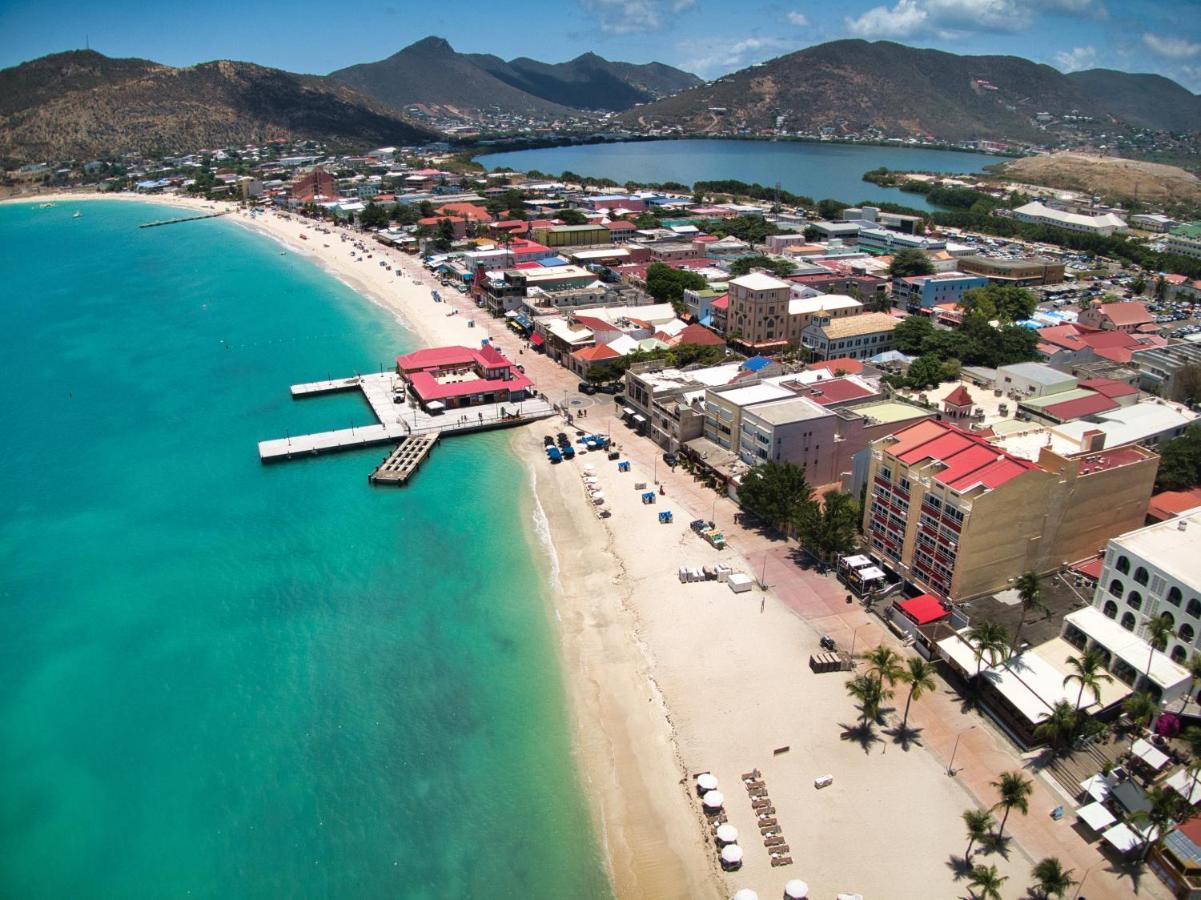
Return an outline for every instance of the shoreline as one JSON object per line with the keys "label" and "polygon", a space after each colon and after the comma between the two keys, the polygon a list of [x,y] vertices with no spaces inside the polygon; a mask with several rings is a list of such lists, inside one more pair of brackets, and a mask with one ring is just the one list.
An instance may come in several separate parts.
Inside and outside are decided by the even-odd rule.
{"label": "shoreline", "polygon": [[[788,878],[805,878],[819,897],[853,889],[870,898],[926,898],[961,890],[944,861],[963,849],[959,812],[966,806],[989,806],[994,799],[986,781],[1014,763],[1008,746],[983,723],[963,740],[958,760],[983,772],[948,780],[943,770],[957,734],[931,708],[954,705],[953,698],[936,696],[915,703],[910,723],[926,729],[923,740],[910,751],[860,747],[842,733],[855,716],[839,676],[813,676],[806,663],[822,632],[848,643],[855,630],[863,648],[892,638],[859,607],[844,605],[841,588],[825,580],[736,595],[719,582],[679,583],[676,568],[723,562],[755,575],[789,563],[786,551],[739,528],[733,504],[655,462],[659,450],[608,417],[611,399],[573,400],[592,417],[579,424],[610,430],[634,469],[623,475],[600,454],[556,466],[546,464],[539,437],[563,428],[556,422],[511,431],[510,444],[528,470],[533,490],[526,522],[532,547],[546,548],[547,607],[568,702],[573,753],[615,896],[721,897],[748,886],[764,897],[779,896]],[[492,335],[507,354],[527,365],[538,387],[551,397],[575,387],[575,377],[540,355],[523,356],[521,340],[453,290],[442,305],[429,300],[430,281],[416,258],[295,216],[264,213],[254,222],[237,213],[227,218],[273,238],[396,316],[403,326],[427,343],[467,343]],[[1003,895],[1017,897],[1033,859],[1054,853],[1081,873],[1089,866],[1079,853],[1092,850],[1073,835],[1048,837],[1043,807],[1051,794],[1040,784],[1028,817],[1008,823],[1017,840],[1008,860],[988,856],[1010,878]],[[721,873],[691,781],[702,770],[720,778],[730,820],[742,833],[746,859],[740,873]],[[738,775],[755,768],[762,769],[796,864],[771,868]],[[212,211],[216,203],[159,195],[41,194],[10,202],[121,200]],[[716,551],[687,530],[697,510],[725,530],[736,550]],[[593,463],[613,516],[600,521],[584,491],[580,469]],[[668,493],[647,511],[632,485],[656,474]],[[1125,896],[1123,888],[1098,869],[1089,877],[1090,897]],[[354,240],[365,244],[374,258],[359,264],[348,259]],[[825,772],[835,774],[835,785],[815,793],[811,781]],[[660,526],[654,512],[672,508],[676,524]],[[401,261],[401,275],[375,264],[379,258]],[[895,827],[916,819],[918,828]]]}

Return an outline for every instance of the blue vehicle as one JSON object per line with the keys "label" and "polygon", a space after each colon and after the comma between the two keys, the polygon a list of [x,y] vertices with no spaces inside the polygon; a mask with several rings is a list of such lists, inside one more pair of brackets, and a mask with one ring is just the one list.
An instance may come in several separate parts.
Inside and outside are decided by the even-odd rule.
{"label": "blue vehicle", "polygon": [[563,455],[557,447],[551,446],[546,449],[548,458],[552,464],[561,462],[563,458]]}

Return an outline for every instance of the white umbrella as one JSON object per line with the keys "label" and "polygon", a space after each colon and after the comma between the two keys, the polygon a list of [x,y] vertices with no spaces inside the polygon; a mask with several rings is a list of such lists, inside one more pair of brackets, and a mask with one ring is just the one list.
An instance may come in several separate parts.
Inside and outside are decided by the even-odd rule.
{"label": "white umbrella", "polygon": [[590,475],[595,473],[596,469],[593,465],[589,464],[584,466],[582,470],[586,474]]}
{"label": "white umbrella", "polygon": [[725,863],[732,864],[737,864],[741,862],[743,857],[743,849],[737,844],[730,844],[722,848],[721,854],[721,858]]}
{"label": "white umbrella", "polygon": [[710,773],[706,772],[697,777],[697,786],[702,792],[706,792],[718,789],[719,784],[717,778]]}
{"label": "white umbrella", "polygon": [[703,805],[708,808],[713,809],[720,809],[724,804],[724,797],[720,791],[714,790],[705,793],[703,797]]}
{"label": "white umbrella", "polygon": [[596,491],[592,496],[593,502],[597,504],[603,503],[605,499],[603,493],[600,491]]}
{"label": "white umbrella", "polygon": [[803,900],[808,897],[809,888],[806,882],[799,879],[793,879],[788,882],[785,887],[785,897],[791,900]]}
{"label": "white umbrella", "polygon": [[723,823],[717,828],[716,833],[717,840],[723,844],[729,844],[736,843],[739,835],[736,827],[728,823]]}
{"label": "white umbrella", "polygon": [[758,900],[758,896],[756,892],[750,889],[745,888],[737,891],[731,900]]}

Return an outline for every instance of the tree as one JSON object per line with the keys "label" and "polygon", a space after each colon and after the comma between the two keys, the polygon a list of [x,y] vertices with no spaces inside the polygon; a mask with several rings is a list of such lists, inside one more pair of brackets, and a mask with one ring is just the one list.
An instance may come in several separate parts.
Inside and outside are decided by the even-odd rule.
{"label": "tree", "polygon": [[1147,727],[1158,712],[1158,705],[1152,696],[1146,692],[1135,692],[1125,699],[1122,704],[1122,711],[1139,729]]}
{"label": "tree", "polygon": [[1030,291],[1018,287],[990,284],[983,287],[971,289],[965,292],[960,304],[966,315],[979,315],[986,321],[999,321],[1003,323],[1010,323],[1028,319],[1037,307],[1037,297]]}
{"label": "tree", "polygon": [[453,245],[455,238],[454,226],[449,218],[442,218],[438,223],[438,229],[437,234],[434,240],[434,246],[440,252],[446,252],[450,250]]}
{"label": "tree", "polygon": [[753,269],[767,269],[771,274],[781,277],[791,274],[795,269],[795,265],[790,261],[760,254],[758,255],[741,257],[737,259],[729,266],[729,274],[734,277],[739,277],[748,273]]}
{"label": "tree", "polygon": [[820,241],[824,234],[818,228],[813,225],[807,225],[803,231],[803,235],[806,241],[813,242]]}
{"label": "tree", "polygon": [[838,201],[830,199],[821,199],[816,205],[816,210],[821,218],[827,220],[833,220],[839,218],[842,214],[844,210],[848,208],[848,204]]}
{"label": "tree", "polygon": [[1047,857],[1035,864],[1031,871],[1031,875],[1035,882],[1033,888],[1046,900],[1053,898],[1062,898],[1071,887],[1077,883],[1070,876],[1074,870],[1070,869],[1065,870],[1061,862],[1055,857]]}
{"label": "tree", "polygon": [[1095,702],[1100,702],[1100,685],[1102,681],[1112,684],[1113,678],[1105,669],[1105,656],[1098,648],[1094,647],[1086,650],[1078,656],[1068,657],[1067,663],[1074,671],[1063,678],[1065,688],[1072,681],[1079,682],[1080,688],[1075,706],[1076,711],[1080,709],[1084,691],[1087,687],[1093,692]]}
{"label": "tree", "polygon": [[795,522],[800,542],[817,557],[827,563],[833,555],[849,552],[854,546],[857,529],[860,519],[860,508],[851,494],[831,490],[823,498],[821,503],[806,504],[801,510]]}
{"label": "tree", "polygon": [[[1183,711],[1194,694],[1198,683],[1201,679],[1201,654],[1194,652],[1187,661],[1185,665],[1190,677],[1190,684],[1189,691],[1184,695],[1179,712]],[[1201,750],[1201,741],[1198,746]]]}
{"label": "tree", "polygon": [[900,664],[901,657],[892,649],[884,645],[879,645],[875,648],[864,654],[863,658],[869,665],[866,673],[883,683],[893,686],[901,678],[903,670]]}
{"label": "tree", "polygon": [[962,816],[968,833],[969,841],[965,854],[965,860],[970,862],[973,846],[986,838],[995,824],[993,817],[990,811],[975,809],[968,809],[963,812]]}
{"label": "tree", "polygon": [[933,664],[918,656],[913,656],[906,659],[906,669],[899,674],[899,680],[909,685],[909,689],[901,726],[902,732],[906,727],[911,704],[915,700],[919,700],[924,693],[935,690],[936,686],[934,675],[937,670]]}
{"label": "tree", "polygon": [[1071,740],[1075,735],[1078,722],[1077,710],[1066,699],[1056,702],[1047,718],[1038,724],[1033,731],[1034,738],[1039,741],[1045,741],[1057,754],[1070,745]]}
{"label": "tree", "polygon": [[420,213],[420,217],[425,218],[429,218],[435,216],[435,210],[433,204],[428,200],[423,200],[419,202],[418,207]]}
{"label": "tree", "polygon": [[847,691],[860,704],[861,721],[864,726],[878,717],[883,702],[891,695],[891,691],[887,690],[879,679],[870,675],[860,674],[849,680],[846,684]]}
{"label": "tree", "polygon": [[367,228],[383,228],[388,225],[389,219],[387,210],[373,201],[370,201],[360,214],[359,219],[360,223]]}
{"label": "tree", "polygon": [[967,635],[969,641],[973,646],[973,651],[978,663],[977,678],[981,673],[983,657],[987,655],[990,661],[990,666],[994,666],[1002,654],[1007,651],[1009,642],[1007,629],[998,623],[984,621],[969,628]]}
{"label": "tree", "polygon": [[657,261],[649,266],[646,273],[647,292],[659,302],[670,302],[678,313],[683,312],[683,294],[685,290],[703,290],[707,285],[705,278],[697,273],[684,269],[676,269]]}
{"label": "tree", "polygon": [[993,809],[1004,808],[1004,814],[995,837],[999,841],[1003,834],[1005,825],[1012,810],[1016,809],[1023,815],[1028,815],[1029,799],[1033,790],[1033,783],[1019,771],[1001,773],[999,780],[989,783],[1000,793],[1000,799]]}
{"label": "tree", "polygon": [[583,225],[588,223],[588,219],[584,213],[576,209],[565,209],[558,212],[557,216],[565,225],[574,226]]}
{"label": "tree", "polygon": [[912,355],[925,353],[927,343],[935,332],[934,324],[929,317],[924,315],[910,315],[897,324],[893,332],[893,341],[897,349],[903,353]]}
{"label": "tree", "polygon": [[786,528],[799,520],[801,514],[807,506],[814,503],[812,488],[807,482],[803,468],[787,462],[768,461],[752,468],[744,477],[738,491],[739,501],[744,508],[782,529]]}
{"label": "tree", "polygon": [[1178,402],[1189,404],[1201,403],[1201,364],[1191,363],[1178,368],[1173,379],[1172,399]]}
{"label": "tree", "polygon": [[969,873],[968,878],[972,890],[980,900],[1001,900],[1001,887],[1008,878],[999,874],[996,866],[977,865],[973,867]]}
{"label": "tree", "polygon": [[1009,652],[1011,658],[1017,651],[1027,612],[1033,610],[1046,614],[1050,612],[1041,599],[1041,588],[1038,574],[1032,571],[1028,571],[1019,576],[1013,586],[1017,589],[1021,613],[1016,631]]}
{"label": "tree", "polygon": [[1187,816],[1190,811],[1188,804],[1173,790],[1161,785],[1153,787],[1147,792],[1146,797],[1150,804],[1148,808],[1132,812],[1129,819],[1141,826],[1151,826],[1151,830],[1145,843],[1142,858],[1146,859],[1152,849],[1163,841],[1176,823]]}
{"label": "tree", "polygon": [[1183,434],[1163,444],[1159,449],[1161,460],[1157,475],[1157,483],[1162,489],[1173,490],[1185,490],[1201,483],[1201,425],[1194,424],[1188,427]]}
{"label": "tree", "polygon": [[1169,614],[1165,613],[1148,621],[1146,627],[1145,638],[1150,646],[1144,677],[1148,679],[1155,652],[1164,650],[1174,633],[1174,628],[1172,620]]}
{"label": "tree", "polygon": [[905,376],[905,382],[907,386],[915,390],[923,390],[927,388],[936,386],[947,380],[948,370],[947,364],[934,354],[926,354],[913,361],[910,365]]}
{"label": "tree", "polygon": [[895,278],[933,274],[935,270],[933,264],[923,251],[911,248],[905,248],[895,252],[888,268],[888,277]]}

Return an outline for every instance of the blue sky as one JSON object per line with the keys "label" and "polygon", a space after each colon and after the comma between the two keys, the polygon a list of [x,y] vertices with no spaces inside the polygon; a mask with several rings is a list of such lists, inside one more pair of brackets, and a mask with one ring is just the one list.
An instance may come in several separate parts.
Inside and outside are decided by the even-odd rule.
{"label": "blue sky", "polygon": [[766,2],[730,0],[447,0],[441,3],[377,0],[338,4],[322,0],[294,0],[286,4],[246,0],[214,0],[205,4],[177,4],[154,0],[108,0],[104,3],[63,0],[50,7],[45,0],[0,0],[0,67],[85,44],[112,56],[140,56],[178,66],[220,58],[242,59],[296,71],[322,73],[347,65],[384,57],[430,33],[446,37],[457,50],[561,61],[591,49],[609,58],[634,62],[663,61],[708,78],[817,43],[844,37],[883,39],[963,53],[1004,53],[1024,56],[1066,70],[1101,67],[1163,74],[1201,92],[1201,0],[881,0]]}

